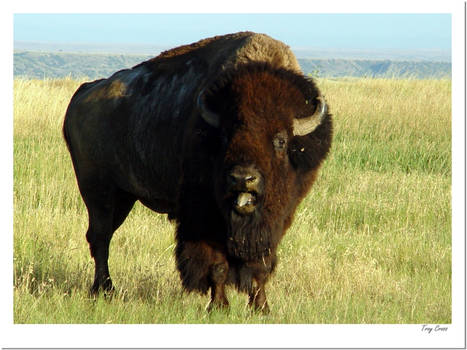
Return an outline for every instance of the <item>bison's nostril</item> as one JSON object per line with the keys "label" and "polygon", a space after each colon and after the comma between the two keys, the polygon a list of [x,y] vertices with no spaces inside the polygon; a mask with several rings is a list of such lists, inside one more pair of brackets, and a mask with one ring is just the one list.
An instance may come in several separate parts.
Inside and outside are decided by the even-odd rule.
{"label": "bison's nostril", "polygon": [[252,191],[258,191],[259,189],[259,185],[260,181],[259,177],[255,176],[249,176],[245,178],[245,186],[247,190]]}
{"label": "bison's nostril", "polygon": [[252,182],[256,181],[257,178],[255,177],[257,176],[249,175],[245,177],[245,181],[248,182]]}

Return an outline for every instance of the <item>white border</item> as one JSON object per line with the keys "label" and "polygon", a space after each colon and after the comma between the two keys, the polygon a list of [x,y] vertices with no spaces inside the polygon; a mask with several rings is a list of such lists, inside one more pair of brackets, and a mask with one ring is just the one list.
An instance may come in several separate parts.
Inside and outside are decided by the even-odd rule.
{"label": "white border", "polygon": [[337,13],[453,13],[463,5],[463,1],[447,0],[414,0],[410,1],[398,0],[383,2],[364,0],[351,1],[339,0],[333,0],[314,2],[305,2],[298,0],[292,0],[279,4],[271,1],[263,0],[252,1],[248,0],[237,0],[231,4],[214,0],[201,0],[195,1],[181,0],[150,2],[143,0],[134,0],[130,2],[122,0],[113,1],[109,0],[102,1],[84,0],[77,2],[64,2],[57,0],[48,0],[39,2],[31,0],[18,0],[7,5],[13,13]]}

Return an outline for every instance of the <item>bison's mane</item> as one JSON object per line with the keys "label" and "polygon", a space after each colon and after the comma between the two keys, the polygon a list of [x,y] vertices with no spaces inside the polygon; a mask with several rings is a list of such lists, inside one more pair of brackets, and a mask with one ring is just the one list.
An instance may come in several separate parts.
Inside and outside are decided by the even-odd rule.
{"label": "bison's mane", "polygon": [[[206,94],[206,98],[215,104],[214,99],[224,90],[230,87],[230,85],[235,79],[237,77],[245,75],[253,75],[259,73],[267,73],[282,80],[287,81],[298,89],[306,100],[314,101],[318,96],[319,91],[312,78],[300,74],[293,70],[285,68],[275,68],[268,62],[251,62],[251,63],[239,65],[235,68],[228,69],[221,74],[214,80],[210,82],[205,90]],[[298,115],[297,118],[305,117],[305,115]]]}

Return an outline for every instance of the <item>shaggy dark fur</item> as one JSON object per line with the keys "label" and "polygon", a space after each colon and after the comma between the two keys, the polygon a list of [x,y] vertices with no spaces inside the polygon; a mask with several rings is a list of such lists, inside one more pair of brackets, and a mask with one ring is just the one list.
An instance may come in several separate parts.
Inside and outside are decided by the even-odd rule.
{"label": "shaggy dark fur", "polygon": [[[96,264],[96,273],[92,291],[112,290],[107,261],[109,244],[113,233],[125,219],[137,199],[155,211],[166,213],[177,223],[175,256],[183,287],[188,291],[211,292],[211,307],[226,306],[225,286],[230,284],[249,295],[249,304],[256,309],[268,310],[264,286],[277,263],[276,252],[278,244],[293,220],[295,210],[314,182],[320,165],[330,149],[332,134],[331,116],[327,114],[315,130],[304,136],[293,136],[293,119],[312,115],[317,107],[319,91],[312,80],[293,70],[274,66],[267,62],[248,62],[227,68],[216,76],[205,77],[209,63],[199,60],[197,49],[219,44],[219,37],[172,52],[117,74],[107,79],[85,84],[74,95],[67,111],[63,131],[73,162],[80,190],[89,212],[88,242]],[[203,90],[207,109],[219,117],[219,125],[215,128],[202,118],[196,101]],[[235,209],[236,197],[248,190],[253,201],[254,211],[245,213]],[[235,37],[234,46],[249,36],[245,33]],[[178,68],[168,73],[170,59]],[[231,39],[222,37],[224,46]]]}

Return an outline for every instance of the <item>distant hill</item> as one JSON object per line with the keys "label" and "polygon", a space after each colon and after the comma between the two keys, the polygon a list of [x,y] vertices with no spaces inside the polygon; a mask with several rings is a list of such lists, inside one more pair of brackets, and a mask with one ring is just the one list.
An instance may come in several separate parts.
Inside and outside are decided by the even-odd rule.
{"label": "distant hill", "polygon": [[401,61],[379,60],[357,60],[335,59],[298,59],[299,63],[303,71],[312,75],[322,77],[355,77],[388,78],[410,78],[421,79],[432,78],[436,79],[445,78],[451,78],[451,63],[445,62],[417,61]]}
{"label": "distant hill", "polygon": [[[14,76],[29,78],[60,78],[69,76],[75,78],[85,77],[91,79],[106,77],[119,70],[131,67],[155,55],[115,54],[98,54],[51,52],[17,51],[14,54]],[[304,73],[314,76],[330,78],[343,77],[361,77],[412,78],[422,79],[429,78],[451,78],[451,62],[417,61],[365,60],[359,59],[324,59],[307,58],[298,60]]]}
{"label": "distant hill", "polygon": [[152,55],[143,56],[139,55],[96,54],[72,53],[61,53],[55,52],[51,53],[37,52],[14,52],[14,77],[40,78],[60,78],[69,76],[75,78],[80,78],[84,77],[92,79],[107,77],[116,71],[126,68],[130,68],[139,63],[152,57]]}

